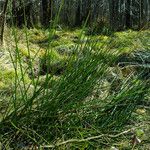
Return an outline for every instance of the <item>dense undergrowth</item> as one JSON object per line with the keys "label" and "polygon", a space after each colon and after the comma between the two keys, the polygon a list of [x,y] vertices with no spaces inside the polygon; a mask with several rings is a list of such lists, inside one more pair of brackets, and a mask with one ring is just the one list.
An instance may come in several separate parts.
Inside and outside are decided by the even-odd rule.
{"label": "dense undergrowth", "polygon": [[121,32],[114,33],[108,36],[104,35],[87,35],[86,30],[78,29],[71,30],[69,29],[61,29],[60,27],[54,31],[38,29],[22,29],[6,28],[5,43],[0,50],[0,109],[1,113],[0,118],[0,142],[2,149],[27,149],[31,148],[52,149],[142,149],[149,149],[150,137],[149,138],[150,128],[150,110],[149,106],[150,102],[150,49],[149,40],[150,34],[149,30],[141,31],[134,31],[130,30]]}

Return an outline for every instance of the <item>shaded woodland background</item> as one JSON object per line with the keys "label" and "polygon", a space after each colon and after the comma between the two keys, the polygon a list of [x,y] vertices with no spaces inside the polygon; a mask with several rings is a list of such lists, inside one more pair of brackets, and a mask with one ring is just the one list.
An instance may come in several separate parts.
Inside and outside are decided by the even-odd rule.
{"label": "shaded woodland background", "polygon": [[[17,0],[13,0],[9,1],[7,15],[7,23],[10,25],[14,24],[19,27],[21,27],[25,25],[29,28],[38,26],[42,25],[42,26],[47,28],[53,22],[57,15],[60,10],[59,19],[59,23],[67,26],[72,27],[82,26],[87,18],[87,25],[92,28],[97,28],[100,30],[107,28],[116,31],[127,29],[129,28],[136,29],[149,28],[150,12],[150,0]],[[5,2],[4,0],[0,0],[0,12],[2,12],[2,9]]]}

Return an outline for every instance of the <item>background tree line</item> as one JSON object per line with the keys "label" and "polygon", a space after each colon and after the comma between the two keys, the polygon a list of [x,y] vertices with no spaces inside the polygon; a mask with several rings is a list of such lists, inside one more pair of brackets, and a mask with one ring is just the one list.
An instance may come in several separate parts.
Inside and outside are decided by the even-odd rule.
{"label": "background tree line", "polygon": [[[12,21],[15,26],[21,27],[25,25],[30,28],[35,26],[40,25],[47,28],[54,19],[60,8],[63,4],[61,11],[59,15],[59,23],[72,27],[81,26],[85,22],[88,16],[88,21],[87,25],[92,27],[95,26],[100,29],[106,27],[110,28],[113,30],[123,30],[129,28],[138,29],[145,28],[149,28],[150,14],[150,0],[16,0],[11,0],[8,5],[7,20],[8,24],[12,25]],[[2,12],[6,0],[0,0],[0,12]]]}

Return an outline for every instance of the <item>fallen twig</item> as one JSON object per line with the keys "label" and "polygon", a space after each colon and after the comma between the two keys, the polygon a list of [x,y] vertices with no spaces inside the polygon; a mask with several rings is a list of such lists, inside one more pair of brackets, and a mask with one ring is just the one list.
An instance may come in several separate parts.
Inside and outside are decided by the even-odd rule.
{"label": "fallen twig", "polygon": [[132,128],[130,129],[129,129],[125,131],[115,135],[102,134],[97,136],[90,137],[82,139],[71,139],[63,142],[50,145],[46,145],[40,147],[42,148],[52,148],[56,147],[70,143],[74,143],[75,142],[79,143],[88,141],[102,138],[103,137],[115,138],[128,133],[134,130],[136,128]]}

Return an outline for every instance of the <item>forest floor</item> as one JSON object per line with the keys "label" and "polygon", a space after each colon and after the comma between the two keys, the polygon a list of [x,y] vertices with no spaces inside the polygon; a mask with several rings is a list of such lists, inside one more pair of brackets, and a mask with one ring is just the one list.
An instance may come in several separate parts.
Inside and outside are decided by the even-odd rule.
{"label": "forest floor", "polygon": [[[16,149],[29,149],[33,146],[38,150],[38,146],[34,143],[40,143],[41,149],[79,149],[130,150],[150,150],[150,89],[149,85],[150,77],[150,30],[138,31],[126,30],[128,31],[117,32],[110,35],[87,35],[86,32],[79,29],[63,29],[59,28],[51,35],[48,30],[36,29],[14,29],[6,28],[4,42],[4,46],[0,48],[0,127],[3,134],[0,137],[0,148],[5,149]],[[28,129],[24,131],[23,123],[18,124],[17,122],[11,120],[11,114],[16,105],[12,109],[11,99],[13,99],[13,95],[17,95],[25,97],[24,94],[21,95],[22,89],[28,89],[25,93],[29,98],[28,99],[34,95],[35,86],[39,88],[42,87],[49,92],[55,89],[51,88],[58,84],[62,79],[65,74],[66,66],[67,62],[71,59],[76,60],[76,50],[86,46],[90,50],[90,54],[93,55],[97,54],[98,49],[102,51],[100,59],[102,58],[107,65],[107,72],[100,78],[101,84],[95,82],[95,85],[92,90],[91,94],[84,98],[84,102],[77,104],[78,108],[73,109],[69,107],[75,107],[75,104],[67,106],[68,112],[63,112],[63,108],[59,107],[60,111],[58,115],[60,120],[54,124],[55,128],[55,137],[51,138],[52,142],[42,142],[50,140],[45,136],[41,137],[45,130],[41,134],[39,129],[35,130],[37,133],[33,135],[28,134]],[[99,128],[96,121],[97,119],[96,115],[100,112],[98,109],[102,109],[106,105],[104,100],[108,100],[107,103],[110,103],[108,99],[119,97],[121,100],[122,88],[130,78],[133,85],[139,82],[146,86],[145,93],[141,97],[135,108],[131,114],[130,119],[123,123],[121,129],[116,128],[110,129],[108,133],[102,132],[101,128]],[[140,73],[141,69],[135,67],[135,63],[139,65],[140,61],[146,68]],[[5,129],[3,124],[10,122],[10,126],[13,126],[11,130]],[[16,73],[18,81],[22,82],[17,88],[15,83],[16,79]],[[29,142],[21,142],[24,137],[30,138]],[[45,86],[45,81],[48,82],[48,76],[51,76],[49,85]],[[135,82],[138,73],[143,75],[143,76]],[[40,107],[40,104],[34,104],[33,108]],[[130,96],[127,93],[125,101]],[[89,72],[89,70],[84,69],[83,72]],[[83,91],[76,93],[82,95]],[[15,138],[16,144],[12,144]],[[135,98],[136,94],[130,99]],[[23,106],[21,101],[19,105]],[[72,119],[68,120],[70,115]],[[76,94],[75,98],[79,96]],[[14,127],[15,132],[12,131]],[[61,130],[60,124],[63,129]],[[111,119],[109,123],[111,125]],[[37,138],[34,136],[40,136]],[[66,102],[63,103],[65,106]]]}

